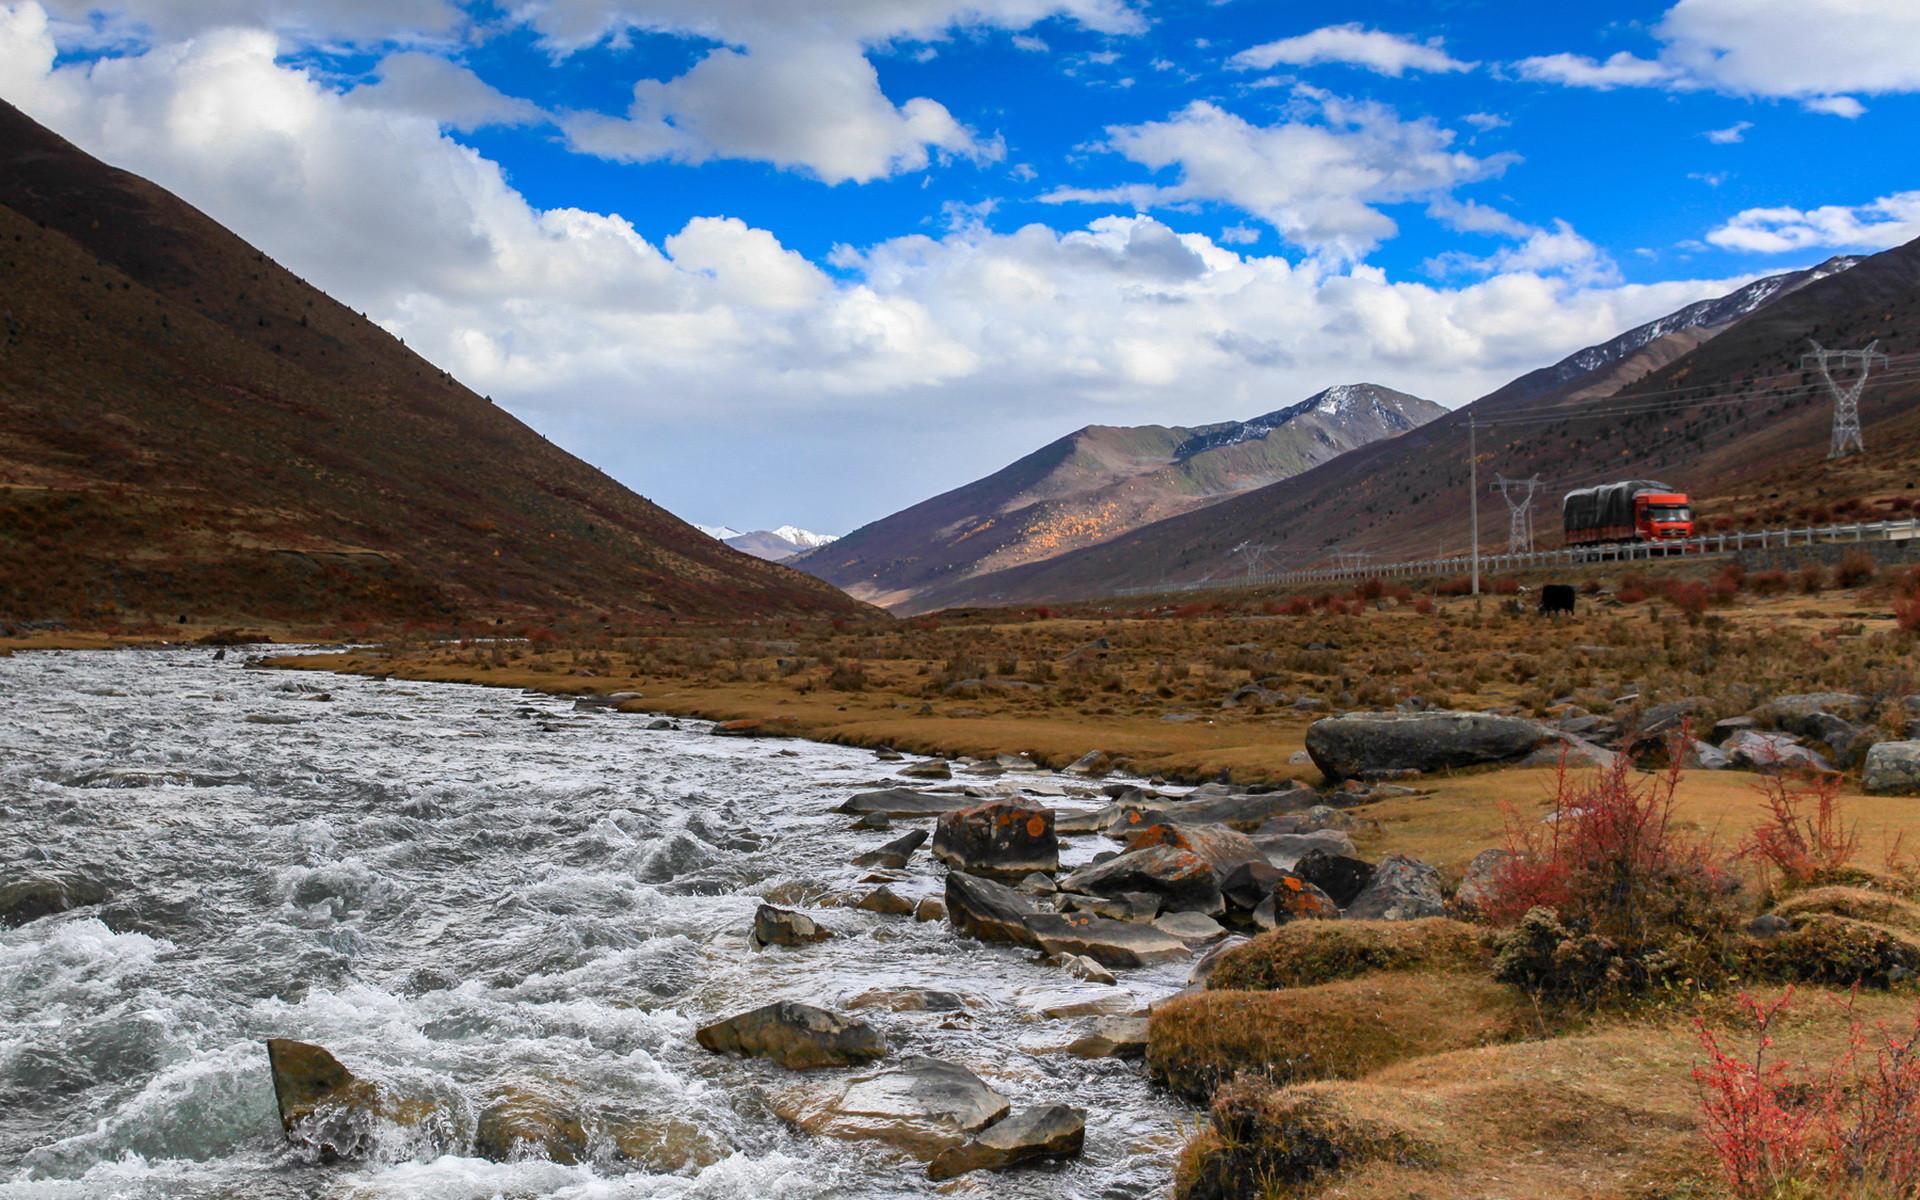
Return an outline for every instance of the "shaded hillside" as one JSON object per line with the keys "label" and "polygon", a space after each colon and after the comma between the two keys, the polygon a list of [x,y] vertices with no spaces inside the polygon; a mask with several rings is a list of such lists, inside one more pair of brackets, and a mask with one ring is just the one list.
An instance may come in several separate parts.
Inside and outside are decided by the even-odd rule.
{"label": "shaded hillside", "polygon": [[743,615],[860,608],[815,580],[729,550],[560,449],[161,188],[100,163],[0,102],[0,264],[7,281],[0,319],[0,618],[84,620],[188,616],[303,621],[563,613]]}
{"label": "shaded hillside", "polygon": [[1369,383],[1330,388],[1301,403],[1246,421],[1197,426],[1086,427],[1050,444],[991,475],[870,524],[794,564],[862,598],[885,605],[904,605],[929,586],[955,595],[971,577],[1059,555],[1304,471],[1361,445],[1402,434],[1445,411],[1430,402]]}
{"label": "shaded hillside", "polygon": [[[1400,438],[1364,447],[1305,474],[1060,558],[973,581],[966,589],[937,589],[917,598],[914,607],[1099,596],[1120,588],[1237,575],[1234,547],[1250,542],[1268,545],[1274,567],[1322,565],[1334,549],[1370,551],[1383,560],[1465,553],[1468,547],[1468,413],[1483,423],[1478,444],[1482,486],[1501,473],[1518,478],[1539,474],[1549,485],[1534,511],[1541,546],[1560,544],[1558,498],[1571,487],[1612,478],[1655,477],[1691,492],[1709,525],[1735,528],[1895,510],[1920,494],[1920,373],[1900,362],[1861,400],[1869,455],[1828,463],[1831,404],[1799,362],[1812,337],[1833,348],[1860,347],[1877,338],[1891,356],[1920,353],[1920,241],[1861,261],[1840,274],[1799,274],[1730,327],[1671,328],[1617,360],[1542,389],[1538,372]],[[1497,496],[1481,496],[1482,548],[1504,549],[1508,514]],[[1608,414],[1637,402],[1648,410],[1626,418]],[[1728,401],[1680,408],[1678,401]]]}

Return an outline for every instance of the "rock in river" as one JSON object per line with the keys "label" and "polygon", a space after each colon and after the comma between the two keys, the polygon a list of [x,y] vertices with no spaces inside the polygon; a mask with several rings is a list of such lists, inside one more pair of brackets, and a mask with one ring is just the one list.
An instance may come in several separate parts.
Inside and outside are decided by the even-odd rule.
{"label": "rock in river", "polygon": [[1026,928],[1042,949],[1053,954],[1084,955],[1107,967],[1134,967],[1186,957],[1191,953],[1186,943],[1177,937],[1150,925],[1111,920],[1082,913],[1064,914],[1039,913],[1026,918]]}
{"label": "rock in river", "polygon": [[978,804],[939,816],[931,850],[933,856],[956,870],[971,874],[1017,879],[1034,872],[1054,872],[1060,865],[1053,811],[1026,798],[1015,797]]}
{"label": "rock in river", "polygon": [[13,877],[0,883],[0,927],[17,925],[86,905],[102,903],[108,898],[106,889],[98,883],[70,872],[56,871],[38,871],[32,868],[23,868]]}
{"label": "rock in river", "polygon": [[807,915],[762,903],[756,911],[750,940],[756,950],[772,945],[796,946],[824,940],[832,936],[832,932],[820,926]]}
{"label": "rock in river", "polygon": [[1410,770],[1424,772],[1522,759],[1538,747],[1566,736],[1528,719],[1477,712],[1439,711],[1414,713],[1387,712],[1357,713],[1317,720],[1307,731],[1306,746],[1313,761],[1330,780],[1383,775]]}
{"label": "rock in river", "polygon": [[1060,1104],[1022,1110],[995,1124],[965,1144],[940,1153],[928,1166],[927,1175],[930,1180],[947,1180],[975,1170],[1003,1170],[1019,1166],[1074,1157],[1082,1151],[1085,1125],[1083,1112]]}
{"label": "rock in river", "polygon": [[974,802],[964,794],[923,792],[905,788],[889,788],[855,794],[837,809],[839,813],[858,815],[877,813],[892,817],[913,817],[934,816],[968,806]]}
{"label": "rock in river", "polygon": [[925,1160],[946,1150],[963,1144],[974,1134],[1007,1115],[1009,1102],[964,1066],[928,1057],[910,1056],[889,1068],[831,1084],[820,1090],[798,1089],[772,1097],[774,1112],[806,1132],[856,1140],[877,1140]]}
{"label": "rock in river", "polygon": [[956,871],[949,874],[946,882],[945,905],[948,918],[958,933],[983,941],[1038,947],[1038,942],[1025,926],[1026,918],[1041,911],[1032,899],[1010,887],[982,878]]}
{"label": "rock in river", "polygon": [[925,829],[917,829],[887,843],[875,850],[860,854],[851,860],[854,866],[899,870],[907,865],[913,853],[929,836]]}
{"label": "rock in river", "polygon": [[475,1130],[475,1150],[481,1157],[501,1163],[535,1156],[565,1165],[576,1165],[586,1156],[587,1138],[578,1114],[563,1100],[531,1088],[511,1088],[498,1093],[479,1114]]}
{"label": "rock in river", "polygon": [[1161,896],[1166,911],[1188,910],[1216,914],[1225,910],[1215,871],[1206,860],[1188,850],[1162,845],[1132,851],[1076,870],[1059,881],[1061,891],[1111,896],[1143,891]]}
{"label": "rock in river", "polygon": [[432,1102],[390,1096],[372,1082],[358,1078],[322,1046],[289,1039],[270,1039],[266,1041],[271,1076],[283,1129],[292,1144],[323,1162],[362,1157],[370,1150],[380,1125],[420,1126],[434,1114]]}
{"label": "rock in river", "polygon": [[1248,836],[1225,826],[1213,825],[1182,825],[1163,821],[1142,827],[1128,834],[1125,842],[1129,851],[1162,845],[1188,851],[1206,860],[1217,876],[1222,876],[1240,864],[1263,859],[1262,852]]}
{"label": "rock in river", "polygon": [[819,1008],[783,1000],[699,1029],[696,1036],[699,1045],[710,1051],[765,1058],[793,1070],[856,1065],[880,1058],[886,1053],[887,1045],[876,1030],[862,1022],[846,1019]]}

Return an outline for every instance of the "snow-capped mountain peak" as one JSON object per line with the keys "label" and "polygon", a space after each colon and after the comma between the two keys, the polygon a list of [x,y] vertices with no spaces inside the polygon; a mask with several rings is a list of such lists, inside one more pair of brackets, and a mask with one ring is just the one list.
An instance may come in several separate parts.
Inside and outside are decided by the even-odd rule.
{"label": "snow-capped mountain peak", "polygon": [[774,535],[798,546],[810,549],[825,545],[837,540],[837,535],[827,535],[813,532],[788,523],[768,531]]}
{"label": "snow-capped mountain peak", "polygon": [[741,536],[743,532],[726,525],[707,525],[695,523],[694,527],[712,538],[724,541],[728,539]]}

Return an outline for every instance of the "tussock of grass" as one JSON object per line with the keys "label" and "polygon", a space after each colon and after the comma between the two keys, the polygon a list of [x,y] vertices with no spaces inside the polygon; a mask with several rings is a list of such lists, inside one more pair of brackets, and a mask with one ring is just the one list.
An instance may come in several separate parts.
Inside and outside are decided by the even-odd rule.
{"label": "tussock of grass", "polygon": [[1402,971],[1417,968],[1470,970],[1487,966],[1490,954],[1479,928],[1447,918],[1428,918],[1404,922],[1374,921],[1296,922],[1262,935],[1222,955],[1206,985],[1213,990],[1267,990],[1308,987],[1382,971]]}
{"label": "tussock of grass", "polygon": [[1219,1090],[1211,1107],[1212,1127],[1188,1143],[1176,1167],[1175,1195],[1183,1200],[1227,1200],[1286,1195],[1289,1190],[1369,1161],[1384,1160],[1407,1165],[1431,1163],[1438,1157],[1430,1140],[1406,1123],[1383,1115],[1362,1096],[1348,1097],[1309,1087],[1279,1089],[1259,1080],[1241,1079]]}
{"label": "tussock of grass", "polygon": [[1745,947],[1746,974],[1768,980],[1882,988],[1913,979],[1920,970],[1920,935],[1910,930],[1829,913],[1815,912],[1801,915],[1794,930],[1769,938],[1752,940]]}
{"label": "tussock of grass", "polygon": [[1789,919],[1816,914],[1826,914],[1870,922],[1920,934],[1920,904],[1889,893],[1854,887],[1830,886],[1816,888],[1793,896],[1776,907],[1776,914]]}
{"label": "tussock of grass", "polygon": [[1520,993],[1477,972],[1384,972],[1312,987],[1273,991],[1211,991],[1171,1001],[1154,1009],[1149,1024],[1148,1069],[1157,1080],[1188,1097],[1205,1100],[1219,1084],[1241,1072],[1255,1072],[1277,1082],[1356,1077],[1406,1059],[1526,1036],[1535,1025],[1535,1014]]}

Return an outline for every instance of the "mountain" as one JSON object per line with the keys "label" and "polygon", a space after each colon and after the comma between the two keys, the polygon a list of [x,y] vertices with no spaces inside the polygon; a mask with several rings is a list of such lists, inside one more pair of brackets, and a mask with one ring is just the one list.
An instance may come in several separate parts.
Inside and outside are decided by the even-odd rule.
{"label": "mountain", "polygon": [[724,541],[743,536],[742,532],[726,525],[714,526],[695,524],[696,529],[714,539]]}
{"label": "mountain", "polygon": [[[1702,518],[1744,528],[1820,519],[1836,511],[1890,512],[1920,486],[1920,373],[1910,361],[1920,353],[1920,240],[1858,261],[1840,260],[1766,280],[1704,306],[1696,305],[1525,377],[1398,438],[1362,447],[1295,477],[1061,557],[922,592],[908,606],[915,611],[962,604],[1030,602],[1109,595],[1117,590],[1239,575],[1238,546],[1265,545],[1268,569],[1326,563],[1334,549],[1369,552],[1382,562],[1465,553],[1472,540],[1467,508],[1469,421],[1478,421],[1479,480],[1540,475],[1548,487],[1534,509],[1541,545],[1559,545],[1559,498],[1572,487],[1609,479],[1651,476],[1689,491]],[[1830,348],[1859,348],[1876,339],[1895,362],[1860,400],[1869,454],[1828,462],[1832,401],[1800,359],[1815,338]],[[1508,521],[1502,501],[1490,493],[1481,497],[1479,536],[1484,549],[1504,548]]]}
{"label": "mountain", "polygon": [[145,180],[104,165],[0,102],[0,261],[8,285],[0,298],[0,618],[74,621],[233,620],[321,622],[569,615],[727,617],[863,610],[817,580],[728,549],[569,454],[408,350],[395,337],[302,281],[189,205]]}
{"label": "mountain", "polygon": [[1358,447],[1403,434],[1442,414],[1440,405],[1377,385],[1361,383],[1330,388],[1297,404],[1245,421],[1198,426],[1088,426],[1051,443],[994,473],[856,530],[794,564],[866,600],[891,607],[915,604],[918,594],[936,586],[947,597],[967,597],[967,580],[1097,544],[1173,515],[1186,513],[1300,473]]}
{"label": "mountain", "polygon": [[784,525],[772,530],[764,530],[741,534],[737,533],[724,539],[729,546],[748,554],[770,561],[784,561],[809,552],[837,541],[836,536],[819,534],[791,525]]}

